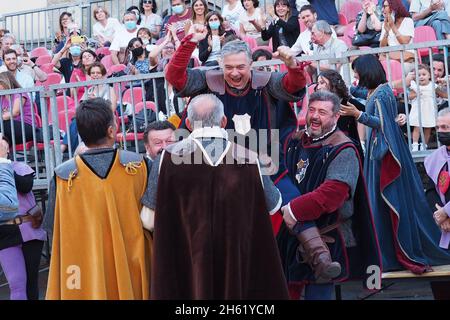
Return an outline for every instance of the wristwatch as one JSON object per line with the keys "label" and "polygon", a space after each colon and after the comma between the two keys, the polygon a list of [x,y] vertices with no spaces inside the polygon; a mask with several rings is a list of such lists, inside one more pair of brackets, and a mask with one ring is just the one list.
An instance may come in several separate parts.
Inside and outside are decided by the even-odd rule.
{"label": "wristwatch", "polygon": [[300,234],[302,232],[301,228],[303,225],[303,223],[299,221],[297,221],[292,229],[292,232],[296,235]]}

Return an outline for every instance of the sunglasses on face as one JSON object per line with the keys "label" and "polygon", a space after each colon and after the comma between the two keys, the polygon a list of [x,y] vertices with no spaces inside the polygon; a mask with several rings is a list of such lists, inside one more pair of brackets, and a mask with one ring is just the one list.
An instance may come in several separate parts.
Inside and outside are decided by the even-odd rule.
{"label": "sunglasses on face", "polygon": [[144,0],[143,3],[144,4],[152,4],[152,1],[150,0]]}

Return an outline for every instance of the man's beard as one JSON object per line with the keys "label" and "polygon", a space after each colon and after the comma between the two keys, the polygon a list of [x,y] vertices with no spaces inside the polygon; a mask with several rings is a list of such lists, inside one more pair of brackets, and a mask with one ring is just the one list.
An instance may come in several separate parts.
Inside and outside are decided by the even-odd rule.
{"label": "man's beard", "polygon": [[17,65],[18,64],[14,65],[14,69],[10,69],[10,68],[7,64],[6,66],[7,70],[11,72],[15,72],[17,69]]}
{"label": "man's beard", "polygon": [[323,137],[328,135],[328,134],[336,129],[337,124],[336,123],[332,123],[328,126],[322,126],[320,132],[316,133],[316,132],[313,133],[309,123],[306,126],[306,131],[307,135],[313,139],[313,140],[317,140],[323,138]]}

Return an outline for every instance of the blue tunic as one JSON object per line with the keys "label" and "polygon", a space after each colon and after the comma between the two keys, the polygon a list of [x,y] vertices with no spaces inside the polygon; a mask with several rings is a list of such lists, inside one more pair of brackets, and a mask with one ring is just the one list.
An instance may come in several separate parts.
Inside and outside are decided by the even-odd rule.
{"label": "blue tunic", "polygon": [[374,216],[375,224],[382,253],[384,271],[406,268],[416,273],[424,272],[429,265],[437,265],[450,264],[450,254],[439,247],[440,230],[435,223],[424,193],[424,189],[419,175],[401,130],[395,120],[397,116],[397,105],[395,97],[388,83],[379,86],[368,99],[366,110],[361,116],[358,121],[368,126],[367,132],[366,153],[364,164],[364,173],[367,183],[370,202]]}

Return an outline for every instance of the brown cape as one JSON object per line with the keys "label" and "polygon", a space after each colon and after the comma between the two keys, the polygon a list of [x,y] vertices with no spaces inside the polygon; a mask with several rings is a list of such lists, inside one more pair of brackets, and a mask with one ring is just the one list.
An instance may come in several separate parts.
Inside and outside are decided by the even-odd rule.
{"label": "brown cape", "polygon": [[182,158],[165,150],[162,156],[155,216],[154,249],[151,295],[151,299],[288,299],[288,293],[275,240],[273,235],[259,170],[256,162],[238,164],[235,146],[231,145],[226,158],[217,167],[209,164],[198,147],[186,156],[184,160],[202,159],[201,164],[174,164]]}

